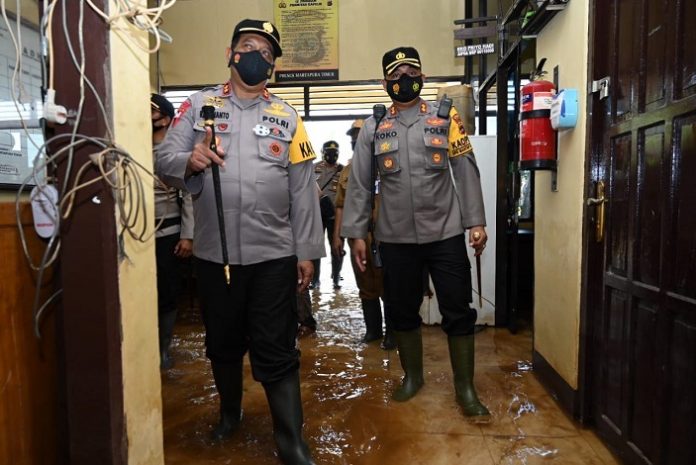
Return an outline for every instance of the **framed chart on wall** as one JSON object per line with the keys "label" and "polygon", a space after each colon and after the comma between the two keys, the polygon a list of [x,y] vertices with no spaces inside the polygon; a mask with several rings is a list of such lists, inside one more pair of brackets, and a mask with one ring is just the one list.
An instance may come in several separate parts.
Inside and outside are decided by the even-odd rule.
{"label": "framed chart on wall", "polygon": [[[39,28],[33,23],[24,19],[17,21],[17,16],[7,11],[8,22],[0,16],[0,189],[15,189],[31,175],[44,139],[40,124],[42,113],[42,99],[41,95],[42,77]],[[28,184],[33,185],[41,180],[29,179]],[[39,18],[33,18],[37,23]]]}

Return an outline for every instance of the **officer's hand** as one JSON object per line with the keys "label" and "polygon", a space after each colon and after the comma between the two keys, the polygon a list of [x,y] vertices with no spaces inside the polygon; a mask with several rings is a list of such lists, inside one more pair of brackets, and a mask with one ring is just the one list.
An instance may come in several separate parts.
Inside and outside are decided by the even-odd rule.
{"label": "officer's hand", "polygon": [[366,270],[367,261],[366,252],[367,254],[367,249],[365,240],[361,239],[354,239],[350,241],[350,245],[354,261],[360,271],[363,272]]}
{"label": "officer's hand", "polygon": [[299,261],[297,265],[297,274],[298,278],[297,283],[297,292],[301,293],[305,291],[309,285],[312,279],[314,272],[314,267],[312,261],[307,260],[305,261]]}
{"label": "officer's hand", "polygon": [[479,256],[483,251],[486,245],[487,239],[487,235],[484,226],[474,226],[469,231],[469,245],[475,249],[475,256]]}
{"label": "officer's hand", "polygon": [[174,255],[181,258],[189,258],[192,254],[192,239],[180,239],[176,245],[174,251]]}
{"label": "officer's hand", "polygon": [[344,239],[340,237],[334,237],[332,243],[332,255],[333,255],[337,257],[341,257],[345,255],[344,244]]}
{"label": "officer's hand", "polygon": [[220,147],[220,140],[216,137],[217,154],[209,149],[212,138],[212,131],[210,128],[206,128],[206,135],[203,140],[195,145],[187,164],[187,172],[192,173],[200,172],[204,170],[213,163],[224,166],[224,152]]}

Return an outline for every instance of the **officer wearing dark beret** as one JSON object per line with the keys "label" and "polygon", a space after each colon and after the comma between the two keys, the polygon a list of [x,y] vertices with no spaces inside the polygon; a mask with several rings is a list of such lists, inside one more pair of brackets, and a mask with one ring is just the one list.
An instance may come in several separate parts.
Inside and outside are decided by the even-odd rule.
{"label": "officer wearing dark beret", "polygon": [[[352,252],[357,266],[364,271],[369,251],[366,247],[372,190],[375,184],[372,173],[373,159],[378,173],[380,201],[374,233],[382,258],[385,313],[393,324],[401,363],[405,375],[401,385],[391,396],[395,401],[406,401],[415,396],[424,383],[420,309],[424,293],[423,271],[427,267],[437,292],[439,307],[443,317],[442,328],[447,335],[454,375],[456,398],[466,416],[487,419],[490,413],[479,400],[473,385],[474,359],[474,327],[477,315],[470,305],[472,299],[470,266],[466,252],[467,242],[465,231],[469,230],[469,245],[480,255],[486,243],[485,219],[478,167],[467,134],[455,109],[439,111],[439,105],[420,99],[424,78],[420,56],[414,47],[398,47],[385,53],[382,58],[383,86],[393,103],[384,118],[377,122],[373,117],[366,120],[356,142],[341,231],[342,235],[352,239]],[[370,148],[374,140],[374,156]]]}
{"label": "officer wearing dark beret", "polygon": [[[312,261],[324,255],[321,220],[312,160],[316,158],[302,120],[294,108],[268,91],[265,86],[273,72],[276,59],[282,55],[279,32],[271,22],[247,19],[237,24],[226,52],[230,74],[228,82],[194,94],[182,104],[162,145],[158,172],[164,180],[193,193],[195,224],[193,252],[206,335],[206,354],[210,361],[220,400],[220,421],[213,431],[213,439],[227,439],[240,426],[244,354],[248,352],[254,379],[262,383],[269,405],[280,459],[287,465],[313,465],[308,447],[302,436],[303,418],[299,378],[299,354],[295,342],[297,327],[296,294],[307,289],[313,274]],[[226,283],[212,172],[210,165],[219,164],[226,244],[230,267],[230,281]],[[217,153],[211,151],[212,130],[203,123],[203,106],[214,106]]]}
{"label": "officer wearing dark beret", "polygon": [[[319,187],[321,191],[320,198],[320,203],[323,227],[327,234],[330,243],[332,239],[335,226],[335,203],[337,188],[337,183],[344,166],[338,162],[339,152],[339,144],[333,140],[329,140],[324,143],[322,147],[322,152],[323,160],[315,164],[315,176]],[[331,275],[334,289],[340,288],[341,272],[343,260],[343,255],[337,255],[332,252],[331,259],[332,270]],[[317,288],[320,284],[319,278],[320,270],[320,260],[315,260],[314,264],[315,270],[314,280],[309,288]]]}

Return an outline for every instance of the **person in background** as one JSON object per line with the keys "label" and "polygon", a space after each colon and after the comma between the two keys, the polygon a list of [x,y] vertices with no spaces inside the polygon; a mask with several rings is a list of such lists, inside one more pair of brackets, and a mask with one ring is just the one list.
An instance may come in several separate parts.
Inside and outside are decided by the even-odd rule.
{"label": "person in background", "polygon": [[[193,245],[193,208],[190,194],[156,183],[154,188],[155,200],[155,223],[160,225],[155,235],[158,301],[158,316],[160,363],[161,369],[170,369],[174,363],[169,351],[174,327],[177,315],[177,303],[182,279],[181,260],[191,256]],[[175,114],[173,105],[164,96],[153,93],[150,100],[152,129],[153,157],[156,163],[158,147],[164,139]]]}
{"label": "person in background", "polygon": [[[338,162],[339,152],[339,144],[335,141],[331,140],[324,143],[322,149],[323,160],[315,164],[315,174],[317,182],[321,191],[320,200],[323,227],[326,232],[329,243],[331,242],[335,228],[335,201],[337,185],[340,174],[344,166]],[[339,289],[341,277],[340,274],[343,261],[343,255],[336,255],[332,253],[331,258],[332,271],[331,276],[333,283],[334,289]],[[320,268],[320,259],[314,262],[315,268],[315,275],[311,288],[318,288],[320,284],[319,280]]]}
{"label": "person in background", "polygon": [[380,122],[373,117],[366,120],[359,134],[353,159],[342,223],[342,234],[352,240],[352,252],[359,270],[365,271],[370,250],[366,244],[370,210],[371,193],[374,188],[373,167],[378,171],[380,202],[374,237],[379,243],[379,252],[383,261],[385,306],[393,324],[401,365],[405,373],[402,383],[392,394],[394,401],[406,401],[415,396],[424,384],[420,308],[424,294],[423,269],[427,266],[433,282],[443,317],[442,328],[447,335],[451,362],[454,374],[455,396],[465,415],[485,422],[491,414],[478,398],[474,385],[474,327],[477,317],[476,310],[472,308],[471,267],[467,256],[465,231],[469,230],[468,244],[480,255],[487,241],[483,200],[478,169],[471,145],[457,110],[428,102],[420,98],[424,77],[418,52],[413,47],[399,47],[385,53],[382,60],[383,86],[393,103]]}
{"label": "person in background", "polygon": [[[362,271],[351,261],[360,296],[366,331],[361,341],[367,343],[382,339],[381,347],[386,350],[393,350],[396,346],[390,321],[385,311],[385,323],[386,329],[383,333],[382,322],[382,311],[380,301],[382,294],[382,269],[374,266],[372,258],[368,254],[364,272]],[[343,218],[343,209],[346,197],[349,193],[347,189],[348,181],[351,170],[351,162],[341,172],[337,186],[335,204],[336,208],[335,219],[335,226],[332,241],[332,255],[345,255],[344,244],[340,226]],[[354,151],[355,144],[364,120],[356,119],[347,133],[351,138],[351,147]],[[372,234],[368,232],[366,239],[369,248],[372,241]],[[377,195],[375,208],[372,215],[376,215],[379,200]]]}
{"label": "person in background", "polygon": [[[306,465],[314,463],[302,433],[303,419],[299,373],[299,352],[296,346],[297,324],[297,293],[306,290],[313,276],[312,260],[324,256],[324,242],[312,160],[316,158],[302,120],[294,108],[266,90],[266,82],[272,76],[275,60],[281,56],[280,34],[271,22],[248,19],[236,24],[226,56],[231,75],[227,83],[196,92],[183,103],[161,148],[158,170],[164,180],[192,192],[195,220],[193,254],[206,333],[206,355],[211,361],[215,383],[220,396],[220,421],[213,431],[213,439],[220,440],[230,437],[241,424],[243,357],[248,349],[253,378],[263,384],[273,423],[273,434],[281,461],[288,465]],[[229,283],[226,278],[211,164],[219,165],[226,243],[231,267]],[[212,130],[204,124],[202,108],[207,105],[215,108],[216,151],[211,150]]]}

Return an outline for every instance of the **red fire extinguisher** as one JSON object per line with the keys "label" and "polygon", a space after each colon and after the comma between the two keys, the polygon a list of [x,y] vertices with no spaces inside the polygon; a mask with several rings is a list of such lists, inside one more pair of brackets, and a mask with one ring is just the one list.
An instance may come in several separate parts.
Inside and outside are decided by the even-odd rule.
{"label": "red fire extinguisher", "polygon": [[542,58],[532,76],[533,80],[522,88],[521,95],[520,130],[520,161],[519,166],[521,170],[555,170],[557,165],[556,156],[556,133],[551,126],[550,113],[552,98],[556,91],[554,84],[548,81],[539,79],[544,73],[542,69],[546,59]]}

